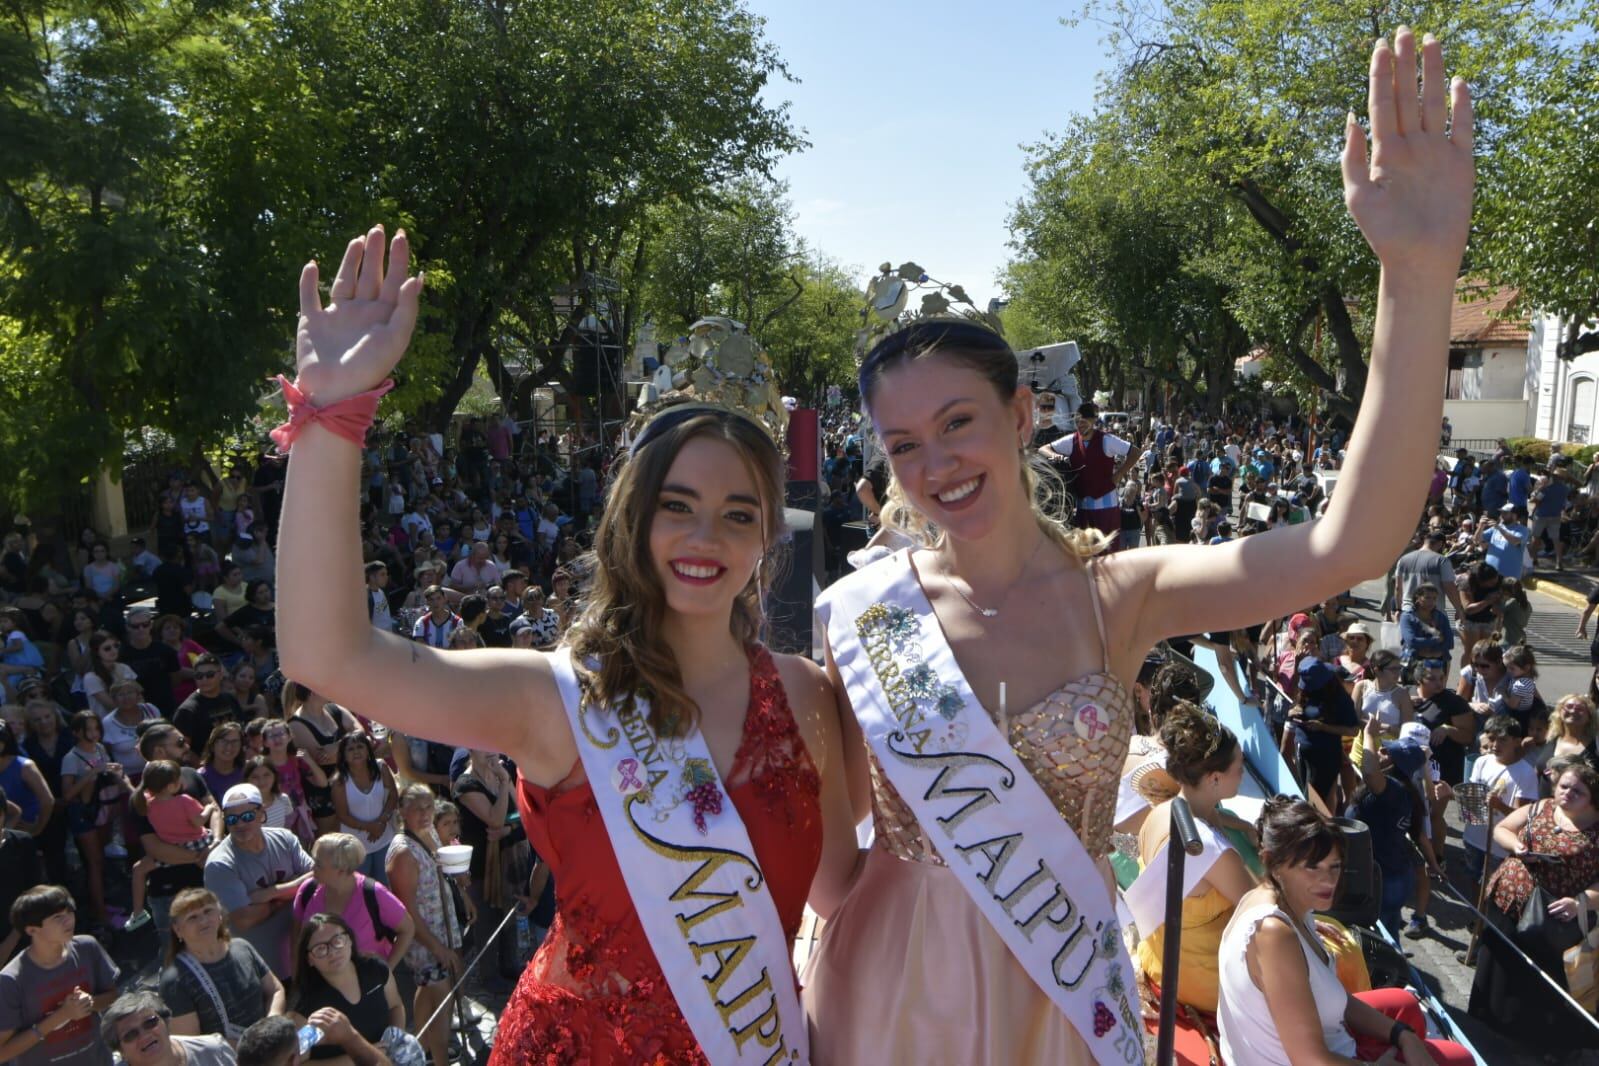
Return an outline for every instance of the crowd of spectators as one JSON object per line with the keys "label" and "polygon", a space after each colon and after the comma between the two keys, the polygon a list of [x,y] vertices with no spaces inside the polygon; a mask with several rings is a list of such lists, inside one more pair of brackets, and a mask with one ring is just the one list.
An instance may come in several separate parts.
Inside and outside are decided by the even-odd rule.
{"label": "crowd of spectators", "polygon": [[[1540,692],[1537,650],[1528,644],[1526,574],[1592,557],[1599,506],[1599,466],[1586,470],[1556,448],[1547,463],[1512,454],[1503,441],[1493,455],[1442,450],[1413,541],[1388,573],[1378,621],[1360,622],[1342,597],[1237,632],[1200,634],[1170,643],[1180,663],[1199,645],[1215,651],[1240,702],[1259,704],[1292,771],[1322,810],[1366,824],[1378,880],[1375,914],[1392,933],[1416,939],[1433,935],[1427,914],[1434,878],[1445,876],[1446,812],[1464,784],[1481,791],[1497,828],[1466,819],[1458,886],[1468,899],[1482,891],[1497,935],[1483,937],[1469,1010],[1518,1039],[1552,1050],[1569,1037],[1591,1039],[1592,1031],[1559,1022],[1561,1007],[1542,977],[1565,983],[1559,950],[1575,942],[1577,910],[1599,903],[1599,820],[1593,813],[1592,789],[1598,768],[1599,639],[1592,648],[1595,674],[1584,691],[1562,695]],[[1214,420],[1195,416],[1145,425],[1100,423],[1098,431],[1125,434],[1106,448],[1132,460],[1118,491],[1123,516],[1116,551],[1147,543],[1215,543],[1313,519],[1336,487],[1344,441],[1339,429],[1291,418]],[[1211,933],[1225,924],[1240,893],[1215,878],[1201,882],[1185,905]],[[1192,995],[1196,980],[1185,940],[1182,1002],[1199,1011],[1214,1011],[1212,995]],[[1160,713],[1141,730],[1143,748],[1163,751]],[[1539,918],[1562,935],[1536,942],[1516,930]],[[1216,957],[1216,941],[1202,938],[1193,950]],[[1596,593],[1578,629],[1582,637],[1599,600]],[[1524,1020],[1535,1015],[1546,1022],[1530,1034]],[[1196,783],[1172,771],[1187,793]]]}
{"label": "crowd of spectators", "polygon": [[[519,935],[498,937],[501,976],[514,976],[553,918],[553,886],[527,844],[513,799],[514,768],[496,752],[458,750],[384,727],[380,708],[341,708],[280,671],[275,653],[274,554],[284,464],[266,453],[253,464],[235,459],[223,476],[175,474],[160,495],[151,527],[116,548],[91,529],[70,543],[42,542],[24,520],[5,536],[0,568],[0,812],[0,1061],[171,1063],[287,1062],[286,1053],[361,1064],[449,1062],[449,1004],[468,949],[517,911]],[[580,434],[525,433],[511,420],[465,418],[453,438],[410,430],[374,435],[365,454],[364,585],[370,623],[443,648],[556,646],[587,577],[581,558],[604,478],[603,450]],[[119,972],[107,949],[150,928],[165,946],[157,989],[118,997]],[[446,870],[439,848],[458,843],[473,848],[467,871]],[[298,1026],[310,1022],[322,1042],[302,1052]]]}

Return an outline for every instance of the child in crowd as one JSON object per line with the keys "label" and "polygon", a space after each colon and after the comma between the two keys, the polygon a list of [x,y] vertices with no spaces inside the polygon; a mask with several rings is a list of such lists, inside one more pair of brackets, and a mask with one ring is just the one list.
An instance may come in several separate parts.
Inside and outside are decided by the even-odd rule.
{"label": "child in crowd", "polygon": [[[1497,714],[1486,721],[1481,734],[1482,754],[1472,766],[1469,781],[1487,786],[1493,818],[1496,822],[1518,807],[1534,801],[1540,795],[1537,769],[1524,759],[1523,741],[1524,731],[1516,719],[1506,714]],[[1463,834],[1467,866],[1473,880],[1479,880],[1483,873],[1488,843],[1486,826],[1466,824]],[[1502,858],[1506,852],[1496,844],[1494,848],[1494,858]]]}
{"label": "child in crowd", "polygon": [[[182,770],[176,762],[155,759],[146,765],[141,783],[147,805],[147,817],[156,835],[164,842],[199,852],[208,852],[216,845],[215,838],[206,825],[212,809],[182,791]],[[132,914],[123,927],[129,931],[137,930],[152,919],[145,905],[146,882],[150,874],[164,864],[147,855],[134,865],[131,878]]]}

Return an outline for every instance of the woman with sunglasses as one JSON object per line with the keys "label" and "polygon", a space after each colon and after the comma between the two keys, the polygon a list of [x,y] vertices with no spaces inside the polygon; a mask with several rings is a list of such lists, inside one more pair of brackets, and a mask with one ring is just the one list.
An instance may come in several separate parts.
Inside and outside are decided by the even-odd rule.
{"label": "woman with sunglasses", "polygon": [[[844,780],[837,703],[819,668],[801,657],[775,655],[758,642],[784,522],[782,455],[765,426],[728,408],[690,404],[668,408],[642,427],[611,486],[594,540],[597,562],[566,652],[490,648],[446,652],[373,629],[362,610],[357,444],[315,419],[279,437],[292,439],[280,550],[280,652],[285,670],[349,706],[381,708],[384,722],[403,732],[509,756],[518,769],[515,796],[527,833],[565,891],[561,914],[503,1014],[492,1061],[696,1062],[733,1052],[735,1032],[761,1021],[763,1058],[801,1050],[807,1038],[788,951],[807,898],[826,915],[844,895],[858,858]],[[302,274],[297,391],[314,405],[367,404],[410,340],[422,279],[408,277],[409,239],[376,229],[349,244],[325,308],[314,263]],[[698,904],[679,928],[668,896],[686,877],[726,895],[713,916]],[[628,810],[674,841],[673,848],[653,851],[625,821]],[[736,939],[749,949],[715,957],[705,948],[714,916],[720,942]],[[598,736],[613,736],[630,750],[600,757]],[[718,856],[714,869],[688,861],[692,853]],[[746,339],[727,331],[730,353]]]}

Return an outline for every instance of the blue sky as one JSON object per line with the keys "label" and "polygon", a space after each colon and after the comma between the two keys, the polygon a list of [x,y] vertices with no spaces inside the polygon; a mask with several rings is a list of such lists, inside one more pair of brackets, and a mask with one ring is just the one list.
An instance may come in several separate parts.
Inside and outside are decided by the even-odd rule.
{"label": "blue sky", "polygon": [[1063,27],[1059,19],[1076,11],[1071,3],[995,0],[989,3],[811,0],[749,0],[749,8],[767,19],[766,31],[799,82],[776,82],[767,95],[792,103],[792,117],[813,147],[781,161],[777,176],[789,182],[798,231],[812,246],[866,274],[883,261],[917,260],[936,279],[963,284],[980,306],[1001,292],[994,278],[1010,256],[1006,218],[1025,187],[1022,146],[1064,126],[1071,114],[1091,109],[1096,76],[1105,65],[1102,26]]}

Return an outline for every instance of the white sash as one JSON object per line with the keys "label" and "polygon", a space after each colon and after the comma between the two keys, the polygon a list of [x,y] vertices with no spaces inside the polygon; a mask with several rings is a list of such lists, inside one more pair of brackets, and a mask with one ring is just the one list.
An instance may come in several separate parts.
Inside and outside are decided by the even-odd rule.
{"label": "white sash", "polygon": [[[1123,893],[1123,898],[1137,928],[1140,938],[1146,939],[1163,926],[1166,919],[1165,910],[1170,840],[1169,836],[1133,883]],[[1233,845],[1217,828],[1196,817],[1194,821],[1203,847],[1202,854],[1185,858],[1182,895],[1185,899],[1215,864]]]}
{"label": "white sash", "polygon": [[563,648],[550,657],[580,756],[640,923],[683,1016],[712,1066],[728,1064],[808,1064],[808,1035],[790,959],[790,946],[746,831],[719,778],[701,732],[681,738],[658,738],[648,723],[649,703],[638,697],[630,709],[605,709],[584,704],[569,650]]}
{"label": "white sash", "polygon": [[[1143,1063],[1143,1031],[1133,1004],[1134,975],[1101,871],[981,706],[964,677],[910,565],[906,550],[833,584],[816,604],[827,626],[830,648],[864,734],[884,771],[973,902],[1037,984],[1071,1022],[1100,1063]],[[1102,710],[1089,704],[1080,727],[1103,730]]]}

